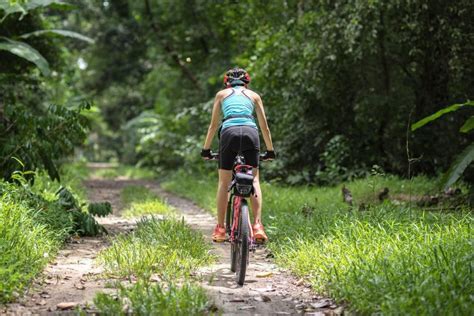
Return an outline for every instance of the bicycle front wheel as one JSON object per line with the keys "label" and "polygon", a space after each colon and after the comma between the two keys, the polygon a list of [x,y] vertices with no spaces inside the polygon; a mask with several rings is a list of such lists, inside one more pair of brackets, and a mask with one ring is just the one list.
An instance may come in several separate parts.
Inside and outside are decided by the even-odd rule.
{"label": "bicycle front wheel", "polygon": [[236,253],[235,263],[236,267],[236,280],[239,285],[243,285],[245,281],[246,272],[249,260],[249,244],[250,236],[249,209],[246,200],[242,200],[239,220],[238,231],[238,237],[236,241],[236,245],[235,249]]}

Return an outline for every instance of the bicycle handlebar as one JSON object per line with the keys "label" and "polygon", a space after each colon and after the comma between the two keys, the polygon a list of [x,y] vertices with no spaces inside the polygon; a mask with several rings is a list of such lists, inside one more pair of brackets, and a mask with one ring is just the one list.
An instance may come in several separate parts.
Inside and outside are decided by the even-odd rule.
{"label": "bicycle handlebar", "polygon": [[[219,154],[217,153],[211,153],[211,157],[213,158],[207,159],[205,160],[211,161],[215,161],[219,159]],[[265,155],[266,154],[260,154],[259,156],[259,160],[262,161],[264,161],[263,158]],[[266,161],[270,161],[272,160],[268,160]]]}

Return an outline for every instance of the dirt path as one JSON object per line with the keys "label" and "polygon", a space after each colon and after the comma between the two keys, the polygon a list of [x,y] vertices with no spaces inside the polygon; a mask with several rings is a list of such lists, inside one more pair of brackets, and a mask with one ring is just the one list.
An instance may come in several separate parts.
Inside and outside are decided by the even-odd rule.
{"label": "dirt path", "polygon": [[[330,300],[314,294],[309,288],[286,272],[276,267],[265,248],[258,248],[256,253],[251,254],[250,263],[247,273],[246,283],[242,288],[234,282],[234,275],[229,268],[230,256],[229,243],[213,245],[213,252],[218,258],[217,264],[198,270],[197,276],[220,312],[227,315],[238,314],[282,315],[299,314],[324,315],[337,315],[342,313],[342,308],[337,306]],[[114,289],[107,288],[109,280],[101,278],[102,268],[94,262],[98,252],[109,245],[109,237],[80,238],[72,240],[47,267],[40,278],[36,279],[28,294],[17,303],[9,305],[5,311],[0,310],[0,314],[18,315],[33,314],[47,315],[73,313],[70,309],[62,310],[61,303],[71,303],[67,307],[78,306],[93,314],[92,300],[97,292],[114,292]],[[85,182],[91,201],[108,201],[112,203],[114,214],[98,221],[108,229],[111,236],[129,231],[134,228],[136,221],[120,217],[122,206],[120,202],[120,192],[123,187],[130,185],[143,185],[165,198],[170,205],[174,206],[193,228],[202,232],[209,240],[215,221],[213,217],[188,200],[180,198],[162,190],[157,183],[152,181],[118,179],[112,180],[92,179]]]}

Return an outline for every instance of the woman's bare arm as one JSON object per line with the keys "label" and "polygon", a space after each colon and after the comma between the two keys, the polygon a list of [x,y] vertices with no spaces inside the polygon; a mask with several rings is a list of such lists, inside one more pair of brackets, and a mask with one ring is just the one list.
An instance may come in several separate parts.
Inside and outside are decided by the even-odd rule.
{"label": "woman's bare arm", "polygon": [[256,106],[255,108],[259,124],[265,144],[268,151],[272,151],[274,150],[272,141],[270,129],[269,129],[265,113],[262,100],[258,94],[254,93],[254,98]]}
{"label": "woman's bare arm", "polygon": [[212,113],[211,121],[208,130],[203,148],[204,149],[210,149],[211,144],[217,130],[219,128],[220,122],[221,109],[222,91],[221,91],[216,94],[216,95],[213,106]]}

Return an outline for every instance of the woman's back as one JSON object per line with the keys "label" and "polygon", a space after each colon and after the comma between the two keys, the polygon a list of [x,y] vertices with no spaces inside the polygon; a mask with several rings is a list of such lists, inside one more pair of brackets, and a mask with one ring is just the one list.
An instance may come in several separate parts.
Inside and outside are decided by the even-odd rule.
{"label": "woman's back", "polygon": [[222,129],[232,126],[251,126],[257,129],[257,126],[253,118],[252,120],[254,108],[254,103],[248,94],[246,94],[246,88],[239,86],[231,88],[232,92],[227,96],[223,100],[221,109],[223,114],[224,122],[222,126]]}

